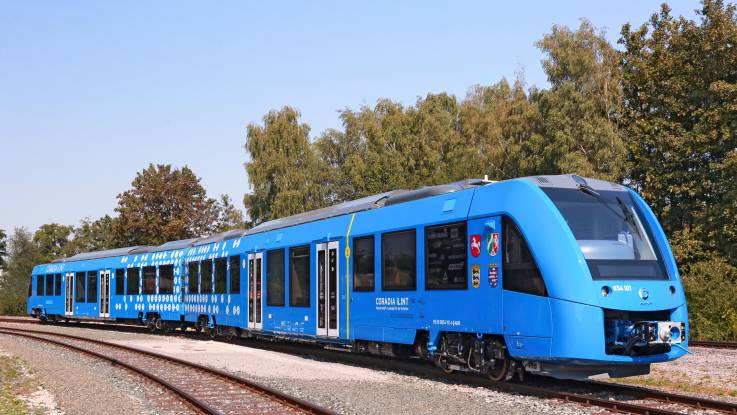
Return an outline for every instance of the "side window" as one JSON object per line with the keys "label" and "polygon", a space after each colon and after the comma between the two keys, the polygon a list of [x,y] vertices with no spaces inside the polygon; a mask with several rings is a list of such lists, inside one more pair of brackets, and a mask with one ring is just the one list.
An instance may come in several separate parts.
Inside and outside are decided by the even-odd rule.
{"label": "side window", "polygon": [[36,276],[36,295],[39,296],[44,296],[45,294],[44,290],[45,286],[44,282],[45,280],[44,276],[45,275],[41,274]]}
{"label": "side window", "polygon": [[52,274],[47,274],[45,278],[45,292],[47,296],[53,296],[54,294],[54,275]]}
{"label": "side window", "polygon": [[199,262],[190,262],[188,265],[188,293],[199,293]]}
{"label": "side window", "polygon": [[163,265],[159,267],[159,294],[173,294],[174,276],[173,265]]}
{"label": "side window", "polygon": [[229,267],[230,275],[230,294],[240,294],[240,272],[241,268],[240,261],[240,256],[236,255],[230,257],[230,269]]}
{"label": "side window", "polygon": [[127,271],[127,295],[139,295],[139,289],[140,285],[139,281],[140,272],[140,268],[129,268]]}
{"label": "side window", "polygon": [[416,290],[416,230],[411,230],[382,234],[382,290]]}
{"label": "side window", "polygon": [[267,251],[267,268],[266,272],[267,286],[267,305],[272,306],[285,306],[285,264],[284,249]]}
{"label": "side window", "polygon": [[353,248],[354,254],[353,259],[354,281],[353,291],[374,291],[375,287],[375,273],[374,236],[353,238]]}
{"label": "side window", "polygon": [[142,290],[142,294],[156,294],[156,267],[152,266],[143,267]]}
{"label": "side window", "polygon": [[85,286],[86,276],[84,272],[78,272],[75,274],[76,288],[75,301],[80,303],[85,301]]}
{"label": "side window", "polygon": [[55,294],[56,295],[62,295],[61,287],[62,285],[62,275],[60,274],[55,274],[54,278]]}
{"label": "side window", "polygon": [[87,303],[96,303],[98,299],[97,298],[97,289],[98,271],[89,271],[87,274]]}
{"label": "side window", "polygon": [[125,270],[123,269],[116,269],[115,272],[115,295],[124,295],[125,293],[124,289],[125,287]]}
{"label": "side window", "polygon": [[504,217],[503,222],[503,267],[502,272],[504,290],[516,291],[535,295],[546,296],[547,294],[545,285],[539,270],[524,238],[518,227],[511,219]]}
{"label": "side window", "polygon": [[215,259],[215,286],[214,284],[216,294],[222,294],[226,293],[227,285],[227,259],[225,258]]}
{"label": "side window", "polygon": [[201,261],[200,267],[201,273],[201,287],[200,292],[203,293],[208,293],[206,294],[212,293],[212,260]]}
{"label": "side window", "polygon": [[468,289],[467,264],[467,247],[466,222],[447,224],[425,227],[425,288],[429,290],[456,289]]}
{"label": "side window", "polygon": [[293,247],[289,249],[290,263],[289,275],[290,283],[290,306],[307,307],[310,305],[310,246]]}

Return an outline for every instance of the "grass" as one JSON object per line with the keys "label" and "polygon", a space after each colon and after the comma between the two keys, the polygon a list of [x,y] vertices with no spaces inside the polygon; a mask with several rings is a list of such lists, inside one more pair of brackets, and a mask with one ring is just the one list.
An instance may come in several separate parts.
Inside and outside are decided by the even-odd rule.
{"label": "grass", "polygon": [[17,396],[29,393],[32,389],[32,383],[28,376],[24,373],[22,361],[16,358],[7,356],[0,356],[0,413],[11,415],[25,415],[29,413],[25,403]]}

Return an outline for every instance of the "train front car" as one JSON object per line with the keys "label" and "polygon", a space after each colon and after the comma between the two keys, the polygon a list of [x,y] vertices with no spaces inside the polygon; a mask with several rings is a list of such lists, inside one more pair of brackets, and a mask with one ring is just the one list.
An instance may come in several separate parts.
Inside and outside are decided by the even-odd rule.
{"label": "train front car", "polygon": [[502,277],[504,292],[502,316],[504,337],[511,357],[524,363],[525,370],[562,378],[581,378],[604,373],[612,377],[634,376],[649,373],[650,364],[676,359],[686,353],[688,327],[686,302],[676,264],[665,235],[653,213],[641,197],[632,190],[618,184],[571,175],[530,177],[503,182],[477,190],[470,217],[483,216],[484,206],[503,213],[504,230],[500,235],[503,256]]}

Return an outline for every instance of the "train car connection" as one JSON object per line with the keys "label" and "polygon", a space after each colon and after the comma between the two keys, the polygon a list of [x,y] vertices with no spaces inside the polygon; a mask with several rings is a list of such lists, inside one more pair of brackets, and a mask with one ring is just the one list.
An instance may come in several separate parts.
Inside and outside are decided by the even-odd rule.
{"label": "train car connection", "polygon": [[397,190],[267,222],[246,231],[232,231],[208,237],[171,242],[155,247],[132,247],[83,254],[34,267],[28,301],[28,313],[46,321],[87,319],[138,322],[157,330],[192,329],[217,335],[260,337],[312,342],[385,356],[418,355],[449,371],[471,371],[499,381],[527,371],[563,378],[580,378],[603,373],[616,377],[649,373],[651,363],[670,361],[686,354],[688,329],[686,302],[674,257],[656,217],[640,196],[623,185],[571,175],[526,177],[498,182],[471,180],[413,190]]}

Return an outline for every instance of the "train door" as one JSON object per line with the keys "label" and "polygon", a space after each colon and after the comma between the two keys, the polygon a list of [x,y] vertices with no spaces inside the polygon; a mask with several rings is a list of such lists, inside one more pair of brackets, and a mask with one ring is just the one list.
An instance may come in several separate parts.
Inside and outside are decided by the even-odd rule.
{"label": "train door", "polygon": [[248,254],[248,327],[252,329],[262,329],[262,321],[263,305],[262,301],[263,285],[262,271],[263,269],[263,252]]}
{"label": "train door", "polygon": [[74,295],[74,273],[70,272],[66,273],[65,284],[66,282],[65,289],[65,315],[73,315]]}
{"label": "train door", "polygon": [[503,220],[503,229],[500,243],[502,255],[502,274],[504,298],[503,314],[505,334],[512,336],[522,336],[513,344],[509,344],[510,348],[531,350],[531,346],[543,349],[548,346],[540,339],[552,337],[551,309],[544,280],[539,270],[537,263],[522,231],[512,219],[505,216]]}
{"label": "train door", "polygon": [[110,317],[110,270],[105,270],[100,272],[100,292],[99,303],[100,317]]}
{"label": "train door", "polygon": [[317,289],[316,331],[317,335],[332,337],[338,337],[339,333],[339,317],[338,284],[339,273],[338,252],[339,242],[332,242],[317,244],[317,259],[316,263]]}

